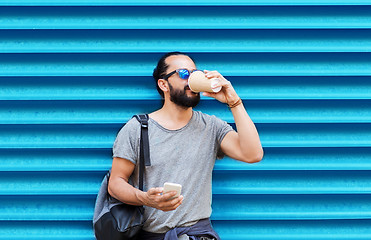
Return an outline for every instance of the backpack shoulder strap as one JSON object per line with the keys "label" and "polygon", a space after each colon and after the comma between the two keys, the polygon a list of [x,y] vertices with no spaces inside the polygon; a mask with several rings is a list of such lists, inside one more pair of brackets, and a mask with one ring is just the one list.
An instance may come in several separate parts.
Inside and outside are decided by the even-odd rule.
{"label": "backpack shoulder strap", "polygon": [[136,115],[132,116],[135,117],[141,124],[141,129],[140,148],[140,152],[139,173],[139,189],[143,191],[143,174],[145,166],[150,166],[151,164],[150,159],[149,148],[148,127],[148,122],[149,118],[148,114],[141,114],[140,115]]}
{"label": "backpack shoulder strap", "polygon": [[148,128],[148,122],[149,118],[148,114],[137,114],[132,117],[134,117],[141,123],[142,127],[144,127]]}
{"label": "backpack shoulder strap", "polygon": [[149,145],[148,128],[148,124],[149,118],[148,114],[142,114],[138,115],[134,115],[134,116],[141,124],[141,143],[143,143],[143,154],[145,162],[145,166],[151,166],[149,149]]}

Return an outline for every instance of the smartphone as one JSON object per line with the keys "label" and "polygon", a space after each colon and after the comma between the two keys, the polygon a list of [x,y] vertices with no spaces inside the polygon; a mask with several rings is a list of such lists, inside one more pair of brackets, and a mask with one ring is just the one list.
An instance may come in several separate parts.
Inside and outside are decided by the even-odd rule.
{"label": "smartphone", "polygon": [[171,191],[175,191],[178,193],[173,197],[175,198],[179,197],[181,192],[182,185],[174,183],[165,182],[164,185],[164,190],[163,192],[165,193]]}

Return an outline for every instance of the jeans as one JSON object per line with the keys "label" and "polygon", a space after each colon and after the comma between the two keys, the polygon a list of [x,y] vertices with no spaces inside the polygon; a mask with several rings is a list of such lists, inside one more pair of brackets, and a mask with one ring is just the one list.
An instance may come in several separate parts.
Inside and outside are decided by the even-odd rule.
{"label": "jeans", "polygon": [[189,237],[189,236],[185,234],[178,237],[180,238],[177,239],[182,240],[188,240],[192,239],[199,240],[215,240],[215,238],[211,237],[202,236],[198,237]]}

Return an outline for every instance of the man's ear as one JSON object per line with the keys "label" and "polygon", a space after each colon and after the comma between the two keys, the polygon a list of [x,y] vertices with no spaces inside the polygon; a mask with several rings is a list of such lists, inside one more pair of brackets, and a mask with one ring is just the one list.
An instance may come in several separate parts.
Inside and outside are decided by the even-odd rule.
{"label": "man's ear", "polygon": [[164,79],[159,79],[157,83],[160,89],[164,92],[168,92],[169,90],[169,88],[168,81],[167,81]]}

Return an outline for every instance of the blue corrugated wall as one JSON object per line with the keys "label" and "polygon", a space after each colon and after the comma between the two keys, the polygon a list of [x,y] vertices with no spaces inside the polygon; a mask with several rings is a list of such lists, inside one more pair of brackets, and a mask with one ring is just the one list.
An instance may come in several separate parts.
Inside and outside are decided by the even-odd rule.
{"label": "blue corrugated wall", "polygon": [[[135,113],[150,112],[160,107],[161,102],[151,79],[152,70],[158,58],[165,52],[177,50],[192,53],[201,69],[218,70],[233,83],[259,131],[265,152],[263,162],[251,165],[226,159],[217,162],[214,172],[213,191],[213,224],[224,240],[256,240],[301,239],[316,240],[337,239],[360,240],[371,239],[371,1],[360,0],[346,1],[323,0],[199,1],[178,2],[167,0],[158,1],[90,0],[2,0],[0,4],[0,240],[19,239],[49,239],[94,240],[91,224],[95,199],[102,177],[111,164],[111,147],[118,129]],[[203,98],[198,110],[217,115],[233,124],[233,119],[228,109],[214,100]]]}

